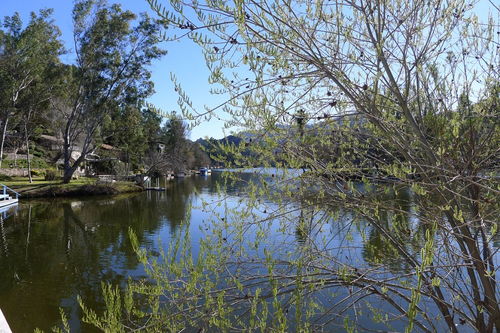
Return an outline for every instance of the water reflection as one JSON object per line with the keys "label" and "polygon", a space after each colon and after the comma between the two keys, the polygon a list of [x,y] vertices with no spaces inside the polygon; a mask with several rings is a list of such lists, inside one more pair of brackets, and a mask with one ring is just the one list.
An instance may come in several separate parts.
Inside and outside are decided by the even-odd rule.
{"label": "water reflection", "polygon": [[[0,216],[0,305],[14,332],[31,332],[37,327],[47,330],[59,321],[59,307],[65,308],[71,319],[72,332],[93,331],[79,321],[80,312],[75,298],[80,294],[87,304],[97,310],[103,307],[100,288],[101,280],[123,285],[130,275],[136,279],[145,275],[138,263],[128,237],[128,229],[132,228],[143,246],[153,251],[158,249],[160,237],[163,243],[186,220],[188,208],[199,195],[215,195],[217,188],[216,175],[207,177],[195,177],[168,182],[166,192],[150,192],[112,197],[103,197],[78,199],[37,200],[20,202],[19,209]],[[194,212],[192,224],[193,233],[197,232],[202,212]]]}
{"label": "water reflection", "polygon": [[[37,327],[47,330],[59,321],[59,307],[64,307],[71,319],[71,327],[74,332],[93,332],[79,321],[80,312],[75,298],[80,294],[87,305],[95,309],[102,309],[103,305],[100,288],[101,280],[123,285],[129,276],[136,278],[144,277],[144,271],[138,263],[128,237],[129,227],[134,230],[141,245],[155,253],[179,230],[189,216],[191,221],[188,225],[192,238],[195,254],[197,241],[202,237],[201,227],[204,221],[212,218],[211,212],[199,208],[201,201],[213,202],[220,199],[219,190],[228,198],[224,203],[231,208],[244,207],[244,194],[248,184],[253,182],[272,181],[272,176],[266,175],[264,180],[253,173],[243,173],[238,180],[223,179],[218,172],[206,177],[199,176],[167,182],[166,192],[149,192],[113,197],[76,199],[41,200],[22,202],[17,210],[12,211],[0,221],[0,307],[9,321],[14,332],[30,332]],[[276,250],[287,251],[307,251],[310,242],[322,238],[334,240],[315,250],[322,251],[337,251],[337,258],[347,258],[372,265],[385,264],[397,271],[408,269],[399,258],[399,253],[388,240],[387,233],[403,242],[408,253],[414,254],[419,247],[423,231],[415,215],[413,199],[409,191],[381,194],[379,199],[387,202],[388,209],[378,213],[382,228],[371,228],[366,220],[358,217],[358,233],[353,236],[351,243],[357,245],[347,250],[345,246],[346,235],[353,231],[346,228],[355,218],[350,212],[334,206],[315,208],[307,200],[289,203],[295,207],[295,213],[282,217],[282,222],[288,225],[289,238],[277,240]],[[273,203],[262,199],[258,217],[267,217],[275,208]],[[272,225],[269,230],[269,238],[278,233],[279,225]],[[286,243],[300,244],[302,249],[278,247]],[[194,209],[188,214],[189,208],[193,205]],[[253,241],[250,234],[248,241]]]}
{"label": "water reflection", "polygon": [[415,205],[410,191],[406,190],[401,190],[396,193],[392,191],[383,194],[379,194],[379,199],[384,202],[385,210],[381,210],[376,217],[376,228],[373,222],[368,233],[368,238],[363,247],[363,256],[366,261],[374,265],[386,264],[393,271],[397,272],[402,271],[409,271],[410,267],[407,261],[402,257],[401,250],[396,247],[395,243],[410,255],[418,257],[424,232],[420,227],[419,220],[415,212]]}

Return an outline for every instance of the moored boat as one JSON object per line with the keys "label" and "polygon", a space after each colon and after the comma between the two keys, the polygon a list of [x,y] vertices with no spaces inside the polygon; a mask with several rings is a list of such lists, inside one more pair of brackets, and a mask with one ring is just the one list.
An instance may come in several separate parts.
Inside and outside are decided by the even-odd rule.
{"label": "moored boat", "polygon": [[200,167],[200,171],[199,169],[201,175],[206,175],[211,174],[212,170],[210,168],[206,167],[202,167],[201,169]]}
{"label": "moored boat", "polygon": [[12,333],[12,332],[1,310],[0,311],[0,332],[3,333]]}

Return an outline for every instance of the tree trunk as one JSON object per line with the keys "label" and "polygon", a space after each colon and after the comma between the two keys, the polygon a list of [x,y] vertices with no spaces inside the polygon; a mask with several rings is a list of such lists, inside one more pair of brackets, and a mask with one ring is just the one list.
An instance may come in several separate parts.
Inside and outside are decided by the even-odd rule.
{"label": "tree trunk", "polygon": [[0,145],[0,169],[2,166],[4,149],[4,145],[6,134],[9,117],[7,114],[6,116],[3,124],[2,133]]}
{"label": "tree trunk", "polygon": [[64,161],[63,170],[64,168],[63,177],[63,183],[68,184],[71,180],[72,176],[75,170],[71,166],[70,160],[71,158],[71,154],[69,134],[69,124],[66,125],[66,126],[64,138],[63,155]]}
{"label": "tree trunk", "polygon": [[130,158],[129,153],[130,152],[126,151],[126,167],[125,176],[128,176],[130,171]]}
{"label": "tree trunk", "polygon": [[17,168],[17,155],[19,148],[16,148],[14,151],[14,167]]}
{"label": "tree trunk", "polygon": [[73,165],[72,167],[64,168],[63,181],[63,183],[67,184],[70,183],[71,180],[74,173],[76,169]]}
{"label": "tree trunk", "polygon": [[29,156],[30,152],[29,145],[29,139],[26,122],[24,125],[25,135],[26,151],[27,166],[28,172],[29,183],[31,183],[33,182],[31,172],[31,161]]}
{"label": "tree trunk", "polygon": [[65,155],[65,164],[63,178],[63,183],[67,184],[68,183],[70,182],[74,173],[82,163],[84,161],[86,153],[84,155],[82,151],[82,154],[71,166],[69,158],[71,157],[70,155],[68,159],[66,159],[66,152]]}

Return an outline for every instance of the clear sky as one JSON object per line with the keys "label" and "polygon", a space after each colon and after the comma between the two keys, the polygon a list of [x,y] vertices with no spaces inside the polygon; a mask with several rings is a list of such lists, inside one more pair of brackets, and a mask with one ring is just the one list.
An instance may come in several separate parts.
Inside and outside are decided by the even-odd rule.
{"label": "clear sky", "polygon": [[[223,96],[212,96],[209,91],[208,76],[209,75],[201,50],[189,40],[178,42],[169,42],[164,45],[168,52],[164,58],[154,64],[152,70],[156,93],[148,101],[166,112],[175,111],[179,112],[177,101],[178,97],[170,80],[170,73],[174,73],[191,99],[196,108],[202,111],[205,105],[211,107],[215,106],[223,101]],[[53,18],[61,30],[65,46],[70,52],[62,57],[63,62],[68,63],[72,62],[73,56],[71,52],[73,48],[71,11],[73,6],[73,0],[0,0],[0,20],[19,11],[24,23],[28,22],[30,12],[46,8],[54,8]],[[214,119],[203,123],[191,130],[191,139],[195,140],[201,137],[208,137],[221,138],[231,133],[222,133],[223,121]],[[124,9],[128,9],[136,13],[148,12],[154,15],[145,0],[108,0],[109,3],[121,3]]]}

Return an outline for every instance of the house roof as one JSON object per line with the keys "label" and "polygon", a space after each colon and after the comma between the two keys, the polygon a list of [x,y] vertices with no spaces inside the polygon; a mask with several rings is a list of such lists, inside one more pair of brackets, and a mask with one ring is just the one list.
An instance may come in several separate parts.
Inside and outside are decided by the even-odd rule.
{"label": "house roof", "polygon": [[[59,144],[63,144],[64,142],[65,141],[61,138],[45,134],[43,134],[39,136],[41,138],[48,141]],[[100,144],[99,148],[106,150],[120,150],[120,149],[108,144],[102,143],[104,144]],[[74,147],[74,150],[80,150],[76,147]]]}

